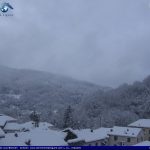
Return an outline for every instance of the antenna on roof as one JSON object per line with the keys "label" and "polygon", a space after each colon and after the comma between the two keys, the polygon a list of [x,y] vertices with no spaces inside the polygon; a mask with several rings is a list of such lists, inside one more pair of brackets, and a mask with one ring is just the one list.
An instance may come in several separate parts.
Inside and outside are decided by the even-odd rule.
{"label": "antenna on roof", "polygon": [[113,132],[113,129],[110,129],[111,132]]}
{"label": "antenna on roof", "polygon": [[124,133],[127,134],[126,130]]}

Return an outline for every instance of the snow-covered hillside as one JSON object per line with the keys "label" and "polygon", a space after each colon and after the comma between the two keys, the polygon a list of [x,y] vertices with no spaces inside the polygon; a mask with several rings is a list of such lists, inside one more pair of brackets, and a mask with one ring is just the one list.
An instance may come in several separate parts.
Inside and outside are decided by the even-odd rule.
{"label": "snow-covered hillside", "polygon": [[136,82],[131,85],[125,84],[115,89],[107,88],[96,85],[86,82],[75,80],[71,78],[66,77],[45,72],[29,70],[21,70],[4,67],[0,65],[0,106],[1,112],[19,119],[24,122],[29,120],[29,116],[31,112],[35,109],[40,113],[40,117],[41,121],[47,121],[51,122],[59,128],[63,128],[64,122],[64,117],[66,110],[69,105],[71,106],[72,112],[73,123],[72,127],[77,128],[96,128],[100,126],[104,126],[109,127],[113,125],[119,125],[126,126],[127,124],[136,120],[139,118],[148,118],[150,113],[150,77],[148,77],[141,82]]}
{"label": "snow-covered hillside", "polygon": [[[27,121],[29,119],[29,115],[32,110],[35,109],[41,113],[41,120],[48,120],[53,122],[57,119],[60,127],[61,123],[59,118],[63,119],[62,115],[64,111],[68,105],[73,105],[75,106],[86,100],[89,96],[89,95],[94,93],[98,91],[101,92],[103,91],[103,87],[86,82],[76,80],[71,78],[53,74],[45,72],[29,70],[14,69],[2,66],[0,66],[0,106],[1,112],[6,113],[4,114],[12,115],[16,118],[18,118],[23,121]],[[104,91],[108,89],[104,87]],[[57,110],[57,114],[56,111],[54,111]]]}

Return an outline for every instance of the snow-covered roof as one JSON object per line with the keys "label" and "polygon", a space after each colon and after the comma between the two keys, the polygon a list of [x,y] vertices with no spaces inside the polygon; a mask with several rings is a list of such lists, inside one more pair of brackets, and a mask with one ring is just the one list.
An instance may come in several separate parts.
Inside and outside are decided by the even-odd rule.
{"label": "snow-covered roof", "polygon": [[31,140],[31,146],[66,146],[67,144],[64,140],[66,133],[64,133],[60,131],[52,130],[45,128],[41,125],[37,128],[34,128],[27,132],[18,132],[17,134],[18,136],[16,137],[14,133],[12,133],[6,134],[5,138],[1,139],[0,141],[0,145],[3,146],[26,146],[25,142]]}
{"label": "snow-covered roof", "polygon": [[[21,124],[22,127],[26,129],[30,129],[28,130],[34,129],[34,122],[31,121]],[[40,122],[39,125],[40,127],[45,129],[46,127],[47,129],[53,126],[52,124],[45,122]]]}
{"label": "snow-covered roof", "polygon": [[5,125],[4,130],[19,130],[23,129],[22,125],[14,122],[15,123],[11,122],[13,123],[8,123]]}
{"label": "snow-covered roof", "polygon": [[80,138],[75,138],[77,139],[73,139],[66,141],[69,143],[74,143],[82,141],[86,141],[84,139]]}
{"label": "snow-covered roof", "polygon": [[74,133],[76,134],[78,138],[71,140],[67,141],[70,142],[75,142],[84,140],[86,142],[90,142],[100,140],[107,138],[108,138],[107,132],[108,133],[110,129],[111,128],[100,128],[98,129],[90,131],[92,130],[90,129],[85,129],[77,130],[73,130],[73,134]]}
{"label": "snow-covered roof", "polygon": [[115,127],[111,128],[108,134],[111,135],[123,136],[132,137],[137,137],[138,135],[141,131],[141,129],[139,128],[126,127],[122,127],[114,126]]}
{"label": "snow-covered roof", "polygon": [[0,117],[0,126],[4,126],[6,122],[12,121],[16,121],[16,119],[12,118],[12,117],[1,114]]}
{"label": "snow-covered roof", "polygon": [[144,141],[135,145],[133,146],[150,146],[150,141]]}
{"label": "snow-covered roof", "polygon": [[129,126],[138,127],[144,127],[142,128],[146,127],[144,128],[150,128],[150,119],[140,119],[130,124],[129,125]]}
{"label": "snow-covered roof", "polygon": [[0,137],[4,137],[5,135],[4,131],[0,128]]}
{"label": "snow-covered roof", "polygon": [[66,129],[62,130],[62,132],[66,132],[69,131],[76,135],[77,136],[76,132],[74,132],[76,131],[71,128],[64,128]]}

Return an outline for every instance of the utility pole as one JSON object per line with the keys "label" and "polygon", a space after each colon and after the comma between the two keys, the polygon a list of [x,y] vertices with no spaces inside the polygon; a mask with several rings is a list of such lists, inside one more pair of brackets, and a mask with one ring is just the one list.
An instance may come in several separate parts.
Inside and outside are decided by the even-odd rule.
{"label": "utility pole", "polygon": [[100,113],[100,127],[102,127],[102,115]]}

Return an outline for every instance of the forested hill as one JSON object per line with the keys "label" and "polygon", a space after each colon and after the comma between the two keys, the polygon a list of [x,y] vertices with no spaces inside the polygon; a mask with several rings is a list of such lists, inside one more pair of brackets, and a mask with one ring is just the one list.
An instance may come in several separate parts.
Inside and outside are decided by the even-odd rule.
{"label": "forested hill", "polygon": [[28,119],[29,114],[34,108],[41,112],[41,119],[46,120],[52,121],[54,117],[55,118],[62,117],[58,115],[63,113],[64,109],[69,105],[73,105],[73,106],[77,105],[83,101],[87,99],[88,95],[90,95],[98,91],[102,92],[108,89],[99,86],[91,83],[80,81],[67,77],[46,72],[30,70],[20,69],[14,69],[2,66],[0,66],[0,105],[1,113],[10,114],[16,117],[20,117],[20,119]]}
{"label": "forested hill", "polygon": [[101,125],[110,127],[114,125],[125,125],[140,118],[150,118],[150,77],[148,77],[141,82],[136,82],[131,85],[126,84],[122,85],[115,89],[107,88],[96,85],[86,82],[75,80],[71,78],[66,77],[45,72],[30,70],[24,70],[14,69],[2,66],[0,66],[0,107],[1,113],[7,114],[18,118],[23,121],[27,121],[32,110],[35,109],[41,113],[41,120],[50,122],[56,125],[57,127],[62,128],[64,123],[64,115],[66,108],[70,105],[72,109],[72,117],[73,123],[71,126],[75,128],[84,128],[88,127],[93,128],[99,127]]}
{"label": "forested hill", "polygon": [[[124,84],[115,89],[113,89],[107,92],[103,93],[98,92],[93,94],[89,97],[87,101],[83,102],[78,111],[82,110],[82,112],[86,112],[84,115],[85,120],[88,120],[88,125],[93,127],[97,127],[100,126],[100,117],[102,121],[101,122],[102,126],[106,126],[110,127],[114,125],[118,125],[125,126],[132,122],[137,120],[139,118],[150,118],[150,76],[146,78],[141,82],[135,81],[132,85]],[[88,111],[86,111],[87,109],[88,107]]]}

